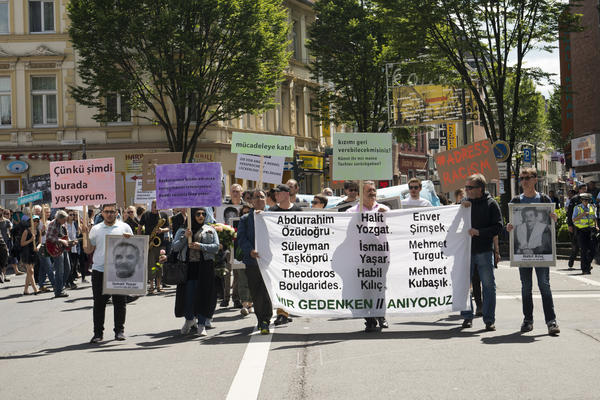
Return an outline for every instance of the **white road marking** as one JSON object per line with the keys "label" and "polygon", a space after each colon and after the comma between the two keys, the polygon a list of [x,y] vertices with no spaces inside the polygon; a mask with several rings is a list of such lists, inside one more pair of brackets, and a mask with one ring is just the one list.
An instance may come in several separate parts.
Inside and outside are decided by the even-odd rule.
{"label": "white road marking", "polygon": [[[554,294],[551,296],[555,299],[586,298],[600,298],[600,293],[596,294]],[[499,295],[495,297],[498,300],[520,300],[522,296],[518,295]],[[537,299],[541,299],[541,295],[537,294],[532,296],[533,298]]]}
{"label": "white road marking", "polygon": [[263,335],[257,334],[258,330],[253,332],[230,388],[226,398],[228,400],[240,400],[257,399],[262,380],[267,360],[273,333],[274,333],[274,326],[270,325],[271,334],[267,335]]}
{"label": "white road marking", "polygon": [[574,275],[563,272],[557,271],[553,271],[551,268],[550,272],[556,274],[560,275],[567,276],[572,279],[591,285],[596,286],[600,286],[600,282],[587,278],[586,278],[581,275]]}

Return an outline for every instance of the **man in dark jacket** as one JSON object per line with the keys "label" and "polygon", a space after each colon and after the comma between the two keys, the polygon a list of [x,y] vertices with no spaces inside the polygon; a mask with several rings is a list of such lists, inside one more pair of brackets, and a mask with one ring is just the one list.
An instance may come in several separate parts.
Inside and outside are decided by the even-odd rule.
{"label": "man in dark jacket", "polygon": [[266,195],[264,191],[260,190],[255,190],[253,194],[253,208],[249,213],[242,216],[239,223],[237,237],[238,244],[242,251],[243,257],[243,261],[246,266],[246,273],[251,297],[253,301],[253,305],[258,322],[258,328],[262,334],[269,334],[269,324],[273,314],[271,301],[260,271],[257,261],[258,254],[255,248],[255,243],[254,214],[256,210],[264,210],[266,202]]}
{"label": "man in dark jacket", "polygon": [[571,253],[568,264],[570,270],[573,268],[574,262],[579,252],[579,244],[578,240],[577,229],[574,224],[572,218],[573,213],[574,209],[577,205],[581,204],[581,199],[580,195],[587,192],[588,187],[584,182],[578,186],[578,194],[573,196],[569,200],[569,204],[567,208],[566,216],[568,228],[569,232],[571,236]]}
{"label": "man in dark jacket", "polygon": [[[482,174],[473,174],[467,178],[465,187],[467,195],[465,206],[471,206],[471,228],[468,233],[472,237],[471,248],[471,261],[470,265],[471,275],[476,267],[479,274],[483,288],[483,319],[486,331],[495,331],[495,324],[496,288],[494,274],[494,255],[493,238],[501,232],[503,226],[501,213],[499,205],[489,193],[485,191],[486,179]],[[464,319],[462,328],[472,328],[473,313],[471,305],[471,310],[460,312]]]}

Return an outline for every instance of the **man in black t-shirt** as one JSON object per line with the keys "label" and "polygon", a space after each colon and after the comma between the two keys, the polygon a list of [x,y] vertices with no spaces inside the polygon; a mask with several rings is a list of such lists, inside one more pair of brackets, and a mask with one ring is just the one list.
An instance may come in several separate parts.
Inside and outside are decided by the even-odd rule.
{"label": "man in black t-shirt", "polygon": [[[157,266],[160,254],[160,250],[165,249],[166,245],[165,240],[165,233],[169,231],[169,227],[168,216],[162,212],[160,214],[156,207],[156,203],[155,199],[152,203],[151,211],[146,211],[141,218],[137,230],[137,234],[142,234],[142,227],[145,235],[151,236],[158,224],[160,219],[164,219],[164,223],[157,230],[156,236],[155,240],[151,238],[148,255],[148,280],[150,285],[148,289],[148,294],[153,294],[155,286],[153,285],[156,277],[156,289],[159,293],[161,290],[162,271]],[[152,245],[160,242],[158,246]]]}

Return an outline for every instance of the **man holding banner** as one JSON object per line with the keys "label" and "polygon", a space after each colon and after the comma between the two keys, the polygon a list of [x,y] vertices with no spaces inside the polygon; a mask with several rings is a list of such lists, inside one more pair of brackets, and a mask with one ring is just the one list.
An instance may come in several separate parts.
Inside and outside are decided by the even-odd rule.
{"label": "man holding banner", "polygon": [[[362,210],[360,203],[346,210],[346,212],[364,212],[368,213],[377,212],[386,212],[390,210],[386,205],[377,203],[376,198],[376,187],[374,181],[365,181],[363,185],[363,195],[361,200],[362,204]],[[377,325],[379,322],[379,329],[388,328],[389,326],[385,318],[386,317],[367,317],[365,324],[365,332],[372,332],[377,331]]]}
{"label": "man holding banner", "polygon": [[[494,257],[493,238],[501,232],[503,225],[500,207],[493,197],[485,190],[486,180],[482,174],[473,174],[467,178],[465,188],[467,192],[467,203],[463,201],[464,206],[471,206],[471,218],[472,228],[468,231],[471,238],[471,259],[470,268],[472,277],[475,268],[477,268],[483,287],[483,319],[486,331],[495,331],[495,320],[496,288],[494,274]],[[460,313],[464,318],[462,328],[472,328],[473,308],[471,303],[471,309]]]}

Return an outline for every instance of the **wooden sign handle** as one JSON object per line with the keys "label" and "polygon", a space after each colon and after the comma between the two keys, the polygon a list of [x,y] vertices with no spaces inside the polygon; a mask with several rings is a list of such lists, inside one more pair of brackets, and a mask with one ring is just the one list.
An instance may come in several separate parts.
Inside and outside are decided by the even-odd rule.
{"label": "wooden sign handle", "polygon": [[[186,210],[187,214],[187,227],[191,232],[192,226],[192,221],[191,208],[187,208]],[[189,246],[192,242],[192,236],[188,237],[188,244]]]}
{"label": "wooden sign handle", "polygon": [[259,174],[259,179],[257,185],[257,189],[262,189],[263,181],[264,160],[264,156],[261,155],[260,157]]}
{"label": "wooden sign handle", "polygon": [[363,180],[360,180],[359,183],[359,212],[362,213],[363,211],[363,201],[364,185]]}
{"label": "wooden sign handle", "polygon": [[[83,220],[82,224],[87,228],[88,228],[88,209],[86,204],[85,206],[84,204],[82,214],[83,212]],[[87,231],[83,233],[83,245],[86,249],[89,246],[88,243],[89,238],[88,237],[89,231]]]}
{"label": "wooden sign handle", "polygon": [[36,244],[36,238],[37,230],[34,230],[33,218],[31,217],[33,216],[32,209],[32,202],[30,202],[29,204],[28,202],[29,209],[29,213],[28,215],[30,219],[30,226],[33,240],[32,244],[34,249],[37,245]]}

